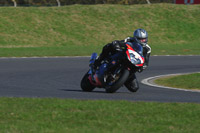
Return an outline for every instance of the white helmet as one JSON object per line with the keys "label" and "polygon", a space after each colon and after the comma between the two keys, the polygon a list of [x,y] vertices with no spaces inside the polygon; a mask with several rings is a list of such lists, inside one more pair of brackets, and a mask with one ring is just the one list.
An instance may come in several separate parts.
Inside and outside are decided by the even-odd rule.
{"label": "white helmet", "polygon": [[143,29],[138,29],[134,31],[133,35],[136,41],[141,44],[146,44],[148,41],[148,36],[147,32]]}

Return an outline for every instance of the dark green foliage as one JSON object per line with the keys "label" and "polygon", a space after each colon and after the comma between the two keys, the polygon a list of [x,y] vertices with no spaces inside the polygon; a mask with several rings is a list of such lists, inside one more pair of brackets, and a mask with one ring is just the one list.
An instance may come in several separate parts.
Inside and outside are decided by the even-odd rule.
{"label": "dark green foliage", "polygon": [[[135,4],[145,4],[148,2],[145,0],[59,0],[61,3],[61,5],[65,5],[80,4],[130,4],[128,5]],[[14,0],[16,1],[18,5],[23,6],[50,6],[57,5],[57,4],[56,0]],[[173,3],[174,0],[150,0],[151,3]],[[13,4],[12,0],[1,0],[0,3],[0,5],[8,5],[12,6]]]}

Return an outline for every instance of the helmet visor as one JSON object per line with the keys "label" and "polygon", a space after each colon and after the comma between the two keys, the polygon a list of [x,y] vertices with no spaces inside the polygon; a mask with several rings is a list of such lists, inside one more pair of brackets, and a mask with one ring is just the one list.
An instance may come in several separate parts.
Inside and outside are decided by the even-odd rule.
{"label": "helmet visor", "polygon": [[140,42],[142,43],[146,43],[147,41],[147,39],[145,38],[139,38]]}

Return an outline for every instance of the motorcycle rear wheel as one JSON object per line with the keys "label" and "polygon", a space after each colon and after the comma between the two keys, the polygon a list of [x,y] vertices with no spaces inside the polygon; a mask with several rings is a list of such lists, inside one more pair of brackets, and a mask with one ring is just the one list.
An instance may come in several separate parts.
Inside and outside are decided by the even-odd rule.
{"label": "motorcycle rear wheel", "polygon": [[113,84],[114,85],[108,86],[106,88],[106,92],[109,93],[114,93],[115,92],[125,83],[129,76],[129,71],[126,69],[124,69],[120,72],[121,74],[120,78]]}
{"label": "motorcycle rear wheel", "polygon": [[81,82],[81,87],[83,91],[90,92],[94,90],[95,86],[90,83],[89,78],[88,80],[89,75],[87,72],[82,79]]}

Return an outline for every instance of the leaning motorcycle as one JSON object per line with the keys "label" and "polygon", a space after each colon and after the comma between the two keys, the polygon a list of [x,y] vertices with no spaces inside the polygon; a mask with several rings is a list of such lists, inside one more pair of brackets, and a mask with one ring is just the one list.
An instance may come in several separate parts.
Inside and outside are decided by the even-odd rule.
{"label": "leaning motorcycle", "polygon": [[[88,92],[93,91],[96,87],[105,89],[107,93],[112,93],[117,91],[121,86],[125,85],[128,89],[128,90],[132,92],[136,92],[139,88],[139,86],[135,88],[131,87],[131,85],[127,83],[133,78],[133,75],[138,71],[140,71],[144,63],[143,49],[141,45],[137,43],[135,43],[127,42],[126,45],[125,49],[123,49],[110,56],[102,61],[100,66],[94,72],[92,67],[90,67],[89,71],[85,74],[81,81],[81,87],[83,91],[87,91]],[[94,63],[97,58],[97,53],[93,53],[90,60],[90,64]],[[91,66],[93,65],[88,65]],[[139,83],[134,83],[137,84]]]}

